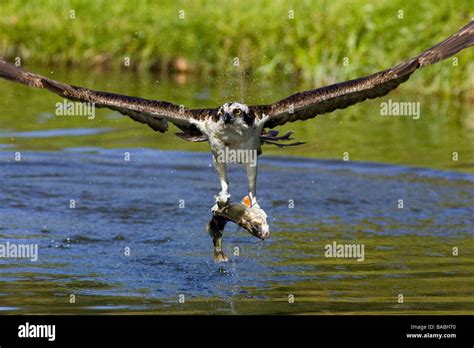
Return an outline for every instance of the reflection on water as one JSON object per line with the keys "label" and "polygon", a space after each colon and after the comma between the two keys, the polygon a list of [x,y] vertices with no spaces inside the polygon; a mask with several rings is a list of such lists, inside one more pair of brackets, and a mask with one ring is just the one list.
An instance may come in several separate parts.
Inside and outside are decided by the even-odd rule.
{"label": "reflection on water", "polygon": [[[15,153],[11,149],[0,152],[2,173],[0,199],[0,241],[39,243],[39,262],[12,259],[0,260],[0,306],[5,313],[220,313],[224,314],[291,313],[472,313],[474,286],[472,279],[474,244],[472,239],[474,220],[474,175],[378,164],[312,160],[290,157],[263,157],[259,180],[261,204],[269,214],[272,237],[263,243],[230,224],[224,236],[224,249],[231,258],[230,263],[217,265],[212,262],[212,242],[204,230],[218,185],[209,154],[133,149],[75,149],[59,152],[23,152],[21,162],[14,161]],[[324,257],[325,244],[336,243],[358,243],[365,245],[365,261]],[[247,193],[243,168],[235,167],[230,172],[232,193],[235,200]],[[131,160],[127,163],[122,155],[126,151],[131,151]],[[397,303],[397,294],[404,294],[405,303]],[[404,199],[404,209],[396,207],[399,198]],[[295,303],[288,304],[289,294],[295,295]],[[453,247],[459,248],[459,256],[452,256]],[[69,303],[71,293],[77,297],[74,304]],[[185,303],[178,303],[180,293],[185,296]],[[178,205],[181,199],[186,203],[183,209]],[[76,204],[71,210],[71,198]],[[295,208],[288,207],[291,199]]]}
{"label": "reflection on water", "polygon": [[0,132],[0,138],[49,138],[54,137],[75,136],[94,135],[104,133],[112,130],[105,128],[74,128],[72,129],[57,129],[34,131],[12,132]]}
{"label": "reflection on water", "polygon": [[[321,313],[473,313],[474,193],[474,117],[468,101],[412,94],[416,88],[402,86],[395,94],[306,122],[287,125],[282,130],[294,130],[296,139],[309,143],[285,150],[265,146],[259,178],[260,203],[269,215],[272,237],[263,243],[230,224],[224,236],[224,248],[232,261],[218,265],[212,263],[212,241],[203,231],[219,185],[206,144],[187,143],[174,137],[172,131],[162,135],[109,110],[97,110],[95,118],[54,115],[55,103],[61,99],[46,92],[0,81],[0,236],[0,242],[39,243],[39,262],[0,258],[0,311],[4,313],[220,313],[224,314]],[[310,86],[295,86],[274,81],[236,82],[203,80],[181,85],[168,81],[157,81],[153,75],[70,73],[55,71],[53,78],[97,89],[166,100],[191,107],[215,106],[233,99],[250,103],[268,103]],[[421,103],[421,119],[380,116],[380,102],[388,99]],[[364,244],[366,260],[324,258],[325,246],[334,242]],[[232,199],[238,200],[246,194],[246,180],[242,167],[230,171]],[[124,161],[124,152],[131,153],[131,161]],[[289,294],[295,295],[295,303],[288,304]],[[404,303],[397,303],[399,293],[404,295]],[[178,303],[180,293],[185,296],[185,303]],[[51,71],[32,69],[49,76]],[[340,161],[346,152],[351,161]],[[459,248],[459,256],[453,256],[453,248]],[[416,77],[407,83],[416,85]],[[73,293],[76,303],[69,303]],[[21,161],[14,160],[21,152]]]}

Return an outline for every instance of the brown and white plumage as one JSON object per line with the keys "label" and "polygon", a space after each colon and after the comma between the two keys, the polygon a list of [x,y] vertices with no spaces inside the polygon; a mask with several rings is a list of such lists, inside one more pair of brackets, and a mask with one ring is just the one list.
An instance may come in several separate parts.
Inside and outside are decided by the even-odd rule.
{"label": "brown and white plumage", "polygon": [[65,84],[34,73],[28,72],[0,58],[0,77],[27,85],[33,87],[46,89],[60,96],[76,102],[94,103],[96,107],[105,107],[119,112],[130,117],[134,120],[149,125],[154,131],[167,132],[169,121],[184,131],[193,132],[193,127],[188,120],[195,119],[199,120],[208,117],[213,111],[212,109],[190,110],[184,107],[167,102],[155,100],[151,100],[107,92],[97,91],[81,87]]}
{"label": "brown and white plumage", "polygon": [[408,79],[418,69],[430,65],[454,55],[460,51],[474,44],[474,21],[472,21],[447,39],[418,55],[399,64],[392,68],[364,77],[327,86],[313,90],[297,93],[270,105],[253,106],[254,112],[263,115],[271,115],[265,123],[265,128],[272,128],[290,122],[309,119],[321,114],[328,113],[338,109],[342,109],[368,99],[381,97],[393,90]]}
{"label": "brown and white plumage", "polygon": [[[42,76],[25,71],[18,67],[0,59],[0,77],[34,87],[43,88],[73,101],[94,103],[96,107],[105,107],[117,111],[130,117],[134,120],[148,125],[156,131],[166,132],[169,121],[183,131],[176,134],[184,139],[192,141],[209,141],[215,160],[217,151],[226,147],[237,149],[245,148],[261,153],[261,143],[277,144],[283,140],[289,140],[289,134],[279,137],[276,131],[265,132],[265,128],[272,128],[290,122],[309,119],[322,114],[345,108],[368,99],[384,96],[404,82],[418,69],[430,65],[447,58],[474,44],[474,20],[457,32],[445,40],[420,54],[392,68],[364,77],[292,95],[273,104],[249,106],[237,103],[227,103],[218,108],[202,109],[190,109],[164,101],[150,100],[106,92],[95,91],[58,82]],[[226,201],[228,197],[226,168],[225,163],[214,162],[221,180],[222,190],[219,196],[219,201]],[[256,204],[256,179],[257,169],[247,165],[247,173],[249,181],[249,195],[252,200],[252,204]]]}

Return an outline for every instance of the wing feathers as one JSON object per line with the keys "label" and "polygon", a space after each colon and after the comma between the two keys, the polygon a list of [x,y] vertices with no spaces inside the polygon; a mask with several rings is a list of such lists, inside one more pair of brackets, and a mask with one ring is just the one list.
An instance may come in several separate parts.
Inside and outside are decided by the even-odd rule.
{"label": "wing feathers", "polygon": [[445,40],[429,49],[424,52],[417,57],[421,67],[427,66],[435,63],[442,60],[450,57],[462,50],[474,44],[474,22],[473,20],[457,32]]}
{"label": "wing feathers", "polygon": [[200,119],[213,110],[190,110],[171,103],[128,96],[106,92],[96,91],[85,88],[70,85],[46,78],[42,76],[25,71],[20,68],[1,59],[0,60],[0,77],[27,85],[33,87],[46,89],[58,95],[76,102],[81,102],[94,103],[96,107],[105,107],[117,111],[130,117],[134,120],[148,125],[156,131],[165,132],[168,128],[167,120],[173,123],[185,132],[190,128],[195,128],[192,124],[192,119]]}
{"label": "wing feathers", "polygon": [[474,44],[474,21],[472,21],[452,36],[415,57],[404,62],[390,69],[379,72],[369,76],[295,94],[271,105],[263,105],[251,107],[264,121],[264,127],[270,128],[290,122],[312,118],[320,114],[331,112],[337,109],[342,109],[368,99],[380,97],[385,95],[407,80],[414,71],[421,67],[433,64],[449,57]]}

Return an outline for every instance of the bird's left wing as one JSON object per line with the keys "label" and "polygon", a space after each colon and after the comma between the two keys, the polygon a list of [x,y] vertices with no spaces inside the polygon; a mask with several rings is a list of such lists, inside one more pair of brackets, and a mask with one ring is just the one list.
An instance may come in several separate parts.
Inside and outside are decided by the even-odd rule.
{"label": "bird's left wing", "polygon": [[93,103],[95,107],[105,107],[119,112],[132,118],[134,120],[146,124],[156,131],[164,133],[168,128],[168,121],[171,122],[181,129],[188,138],[203,139],[204,135],[196,128],[194,121],[200,121],[210,116],[216,110],[212,109],[190,109],[164,101],[152,100],[106,92],[97,91],[81,87],[74,86],[63,83],[32,73],[26,71],[0,58],[0,77],[33,87],[46,89],[62,97],[78,102]]}
{"label": "bird's left wing", "polygon": [[365,100],[380,97],[385,95],[407,80],[413,72],[419,68],[430,65],[449,57],[474,44],[474,21],[472,21],[457,32],[445,40],[420,54],[392,68],[361,78],[331,85],[317,89],[298,93],[270,105],[259,105],[250,107],[253,111],[264,123],[264,127],[270,128],[299,120],[306,120],[321,114],[331,112],[337,109],[342,109]]}

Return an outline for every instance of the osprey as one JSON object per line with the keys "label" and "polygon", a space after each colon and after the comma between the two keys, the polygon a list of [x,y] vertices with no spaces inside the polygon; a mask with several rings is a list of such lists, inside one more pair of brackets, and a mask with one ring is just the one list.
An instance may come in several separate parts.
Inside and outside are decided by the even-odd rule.
{"label": "osprey", "polygon": [[[226,165],[228,161],[223,154],[233,151],[237,154],[261,154],[261,145],[267,143],[282,146],[303,144],[299,142],[284,145],[278,142],[290,139],[291,132],[279,137],[277,130],[266,131],[289,122],[308,119],[370,99],[384,96],[407,80],[415,70],[430,65],[447,58],[472,45],[474,41],[474,20],[445,40],[420,54],[389,69],[364,77],[294,94],[273,104],[248,106],[237,102],[228,102],[217,108],[197,109],[189,109],[183,106],[162,101],[145,99],[89,89],[65,84],[33,73],[27,72],[16,66],[0,59],[0,76],[6,79],[24,84],[32,87],[43,88],[73,101],[91,103],[97,107],[105,107],[119,112],[139,122],[146,124],[154,130],[163,133],[168,130],[168,121],[183,131],[175,134],[183,139],[196,142],[203,141],[209,142],[215,165],[220,181],[221,189],[216,199],[219,206],[228,202],[229,198]],[[245,161],[243,155],[238,162],[245,162],[248,180],[248,195],[245,199],[248,206],[258,207],[256,188],[257,174],[257,161]]]}

